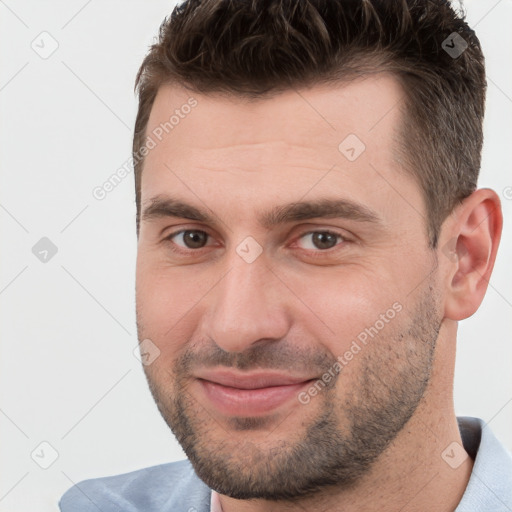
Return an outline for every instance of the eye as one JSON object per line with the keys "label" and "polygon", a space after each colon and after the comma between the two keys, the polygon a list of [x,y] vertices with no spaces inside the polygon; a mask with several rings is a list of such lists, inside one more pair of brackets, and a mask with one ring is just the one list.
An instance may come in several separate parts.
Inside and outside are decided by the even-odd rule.
{"label": "eye", "polygon": [[[188,230],[181,230],[170,234],[170,235],[165,238],[170,241],[174,244],[184,249],[193,250],[201,249],[205,246],[209,236],[208,233],[201,230],[194,230],[190,229]],[[180,251],[180,248],[175,250]],[[181,240],[181,243],[177,242]]]}
{"label": "eye", "polygon": [[299,239],[309,240],[309,243],[304,244],[303,248],[307,250],[315,250],[315,249],[323,251],[329,250],[337,245],[338,240],[345,241],[344,237],[338,233],[333,232],[329,231],[313,231],[302,234]]}

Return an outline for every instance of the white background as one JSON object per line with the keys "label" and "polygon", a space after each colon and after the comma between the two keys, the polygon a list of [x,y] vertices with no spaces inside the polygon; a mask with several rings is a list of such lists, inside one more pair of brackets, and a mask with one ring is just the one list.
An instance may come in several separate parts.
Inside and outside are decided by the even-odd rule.
{"label": "white background", "polygon": [[[1,396],[0,415],[1,451],[0,512],[56,511],[58,498],[75,482],[88,478],[116,474],[185,457],[158,412],[150,395],[140,364],[131,352],[137,344],[135,324],[134,277],[136,250],[134,189],[132,173],[101,202],[92,197],[92,189],[107,180],[130,157],[132,129],[137,108],[133,88],[135,73],[164,16],[170,14],[175,3],[164,1],[33,1],[0,0],[0,43],[2,62],[0,81],[1,163],[3,184],[0,190],[0,215],[3,242],[0,287],[2,350],[0,361]],[[480,186],[494,188],[502,197],[505,223],[501,249],[487,295],[478,313],[460,324],[455,386],[456,413],[484,418],[499,438],[512,450],[512,345],[510,341],[512,302],[512,262],[511,200],[504,197],[504,189],[512,185],[511,164],[512,121],[511,46],[512,1],[475,0],[466,2],[469,24],[476,29],[486,55],[489,86],[485,127],[485,141]],[[45,440],[58,452],[58,458],[46,471],[36,464],[30,454]],[[31,248],[43,237],[48,237],[59,250],[46,264],[38,261]],[[51,47],[49,36],[38,36],[46,30],[60,45],[50,57],[44,60],[30,46],[44,37],[46,50]],[[50,448],[36,449],[40,461],[50,460]]]}

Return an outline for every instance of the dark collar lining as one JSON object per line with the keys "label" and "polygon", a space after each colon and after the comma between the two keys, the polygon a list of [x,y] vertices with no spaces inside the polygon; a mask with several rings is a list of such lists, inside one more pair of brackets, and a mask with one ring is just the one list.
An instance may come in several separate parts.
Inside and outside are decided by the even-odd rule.
{"label": "dark collar lining", "polygon": [[457,418],[458,425],[464,448],[471,458],[475,460],[480,445],[482,432],[478,420],[475,418],[465,417]]}

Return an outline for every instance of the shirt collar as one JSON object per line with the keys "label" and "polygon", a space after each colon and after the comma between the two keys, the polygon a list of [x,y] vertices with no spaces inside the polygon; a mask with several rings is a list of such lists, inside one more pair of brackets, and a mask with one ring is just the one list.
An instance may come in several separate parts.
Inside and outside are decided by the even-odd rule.
{"label": "shirt collar", "polygon": [[216,491],[212,490],[211,495],[210,511],[213,512],[223,512],[222,506],[220,502],[219,495]]}
{"label": "shirt collar", "polygon": [[512,455],[494,435],[490,428],[482,419],[469,417],[459,417],[458,422],[464,448],[474,460],[473,469],[464,494],[455,512],[470,512],[477,511],[512,512]]}

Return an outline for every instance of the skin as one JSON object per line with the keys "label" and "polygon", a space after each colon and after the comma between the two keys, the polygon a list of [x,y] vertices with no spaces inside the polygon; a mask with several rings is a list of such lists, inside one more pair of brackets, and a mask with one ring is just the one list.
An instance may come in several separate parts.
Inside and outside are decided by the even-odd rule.
{"label": "skin", "polygon": [[[137,264],[137,321],[140,340],[151,339],[161,353],[144,371],[161,412],[182,442],[177,416],[199,435],[194,441],[198,459],[215,460],[234,472],[227,481],[265,480],[305,438],[308,429],[316,431],[318,418],[328,411],[336,436],[348,433],[354,411],[365,411],[367,421],[381,404],[390,404],[403,389],[409,390],[410,414],[390,440],[384,440],[388,418],[382,421],[371,464],[349,478],[293,500],[236,499],[220,488],[223,511],[397,511],[454,511],[467,485],[474,461],[469,458],[453,470],[440,455],[453,441],[462,445],[454,411],[452,394],[457,322],[474,314],[485,294],[499,244],[502,222],[499,198],[491,189],[477,189],[443,222],[437,250],[428,249],[425,205],[418,185],[393,157],[393,137],[401,120],[401,89],[394,77],[380,73],[356,81],[283,93],[273,98],[255,101],[192,93],[176,85],[160,87],[147,128],[148,135],[193,96],[199,104],[147,154],[142,180],[142,210],[156,197],[168,194],[210,212],[216,219],[215,225],[168,216],[141,220]],[[335,380],[306,404],[293,399],[264,416],[236,418],[219,412],[206,398],[193,374],[210,355],[222,353],[226,364],[260,364],[316,379],[347,351],[358,334],[374,324],[396,302],[403,308],[345,367]],[[258,223],[258,214],[282,203],[323,198],[347,198],[374,211],[382,221],[378,225],[341,218],[315,218],[266,228]],[[349,161],[337,147],[348,134],[357,134],[367,148],[355,161]],[[189,249],[181,236],[164,240],[181,229],[200,230],[210,235],[204,248]],[[342,236],[335,248],[321,251],[307,233],[330,230]],[[264,250],[251,264],[243,260],[235,248],[250,235]],[[300,473],[315,472],[314,461]]]}

